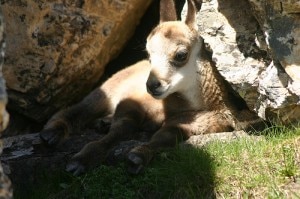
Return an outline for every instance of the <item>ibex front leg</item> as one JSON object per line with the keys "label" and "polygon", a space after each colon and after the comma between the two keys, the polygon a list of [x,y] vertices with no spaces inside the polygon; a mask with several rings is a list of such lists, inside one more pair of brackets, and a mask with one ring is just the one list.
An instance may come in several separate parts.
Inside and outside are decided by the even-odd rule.
{"label": "ibex front leg", "polygon": [[70,134],[77,133],[81,133],[81,131],[84,126],[98,117],[102,117],[106,116],[110,114],[114,111],[114,107],[111,105],[110,100],[107,96],[105,92],[103,92],[101,88],[97,88],[80,102],[79,103],[68,108],[60,111],[54,115],[52,117],[47,123],[44,128],[40,133],[40,137],[46,143],[51,146],[59,144],[62,141]]}
{"label": "ibex front leg", "polygon": [[210,112],[193,112],[183,113],[172,118],[166,121],[166,124],[154,134],[150,141],[146,144],[132,149],[128,155],[129,167],[129,172],[136,174],[143,170],[143,169],[151,160],[156,152],[166,148],[172,148],[176,146],[176,144],[187,139],[192,135],[202,134],[209,133],[217,132],[232,131],[233,129],[232,125],[229,121],[225,116],[225,115],[219,112],[212,111]]}
{"label": "ibex front leg", "polygon": [[105,159],[110,148],[119,142],[128,139],[133,138],[138,131],[140,124],[144,117],[144,113],[137,102],[129,100],[123,100],[118,106],[115,113],[110,130],[102,139],[95,141],[91,142],[84,146],[82,150],[76,154],[74,156],[71,161],[67,166],[67,171],[71,172],[75,175],[78,175],[87,171],[95,167],[100,165]]}

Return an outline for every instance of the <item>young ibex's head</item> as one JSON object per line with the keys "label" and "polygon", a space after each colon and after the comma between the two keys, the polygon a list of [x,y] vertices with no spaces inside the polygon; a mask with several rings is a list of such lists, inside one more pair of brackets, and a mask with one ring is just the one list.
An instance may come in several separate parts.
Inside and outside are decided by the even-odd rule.
{"label": "young ibex's head", "polygon": [[185,21],[176,21],[177,19],[176,12],[173,0],[161,0],[160,5],[160,23],[150,34],[147,39],[147,43],[146,48],[149,54],[149,60],[151,64],[151,71],[146,85],[149,93],[155,98],[162,99],[173,93],[183,91],[190,86],[189,84],[193,81],[193,77],[196,72],[196,62],[199,50],[201,47],[201,43],[197,32],[196,15],[200,8],[203,0],[187,0],[188,6],[187,15]]}

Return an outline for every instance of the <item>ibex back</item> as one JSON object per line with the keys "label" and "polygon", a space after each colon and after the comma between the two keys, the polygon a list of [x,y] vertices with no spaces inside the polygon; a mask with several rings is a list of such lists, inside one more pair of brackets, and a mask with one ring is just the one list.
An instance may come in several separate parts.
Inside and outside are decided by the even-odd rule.
{"label": "ibex back", "polygon": [[205,50],[202,39],[198,34],[195,20],[196,14],[200,9],[202,1],[188,0],[187,18],[183,21],[177,21],[173,0],[161,0],[160,7],[160,24],[148,35],[146,48],[149,54],[149,61],[142,61],[119,72],[90,94],[79,103],[54,115],[48,122],[41,133],[41,138],[51,145],[57,144],[70,133],[78,131],[85,125],[96,118],[113,115],[112,123],[108,133],[102,139],[89,143],[78,153],[72,159],[67,169],[75,174],[79,174],[102,163],[110,148],[122,140],[133,138],[140,132],[148,132],[153,134],[149,142],[145,144],[132,149],[127,156],[130,163],[132,172],[137,173],[149,162],[157,151],[170,147],[174,147],[177,142],[187,139],[192,135],[246,129],[252,126],[264,125],[263,121],[253,112],[249,110],[245,102],[240,98],[220,75],[211,59],[210,54]]}

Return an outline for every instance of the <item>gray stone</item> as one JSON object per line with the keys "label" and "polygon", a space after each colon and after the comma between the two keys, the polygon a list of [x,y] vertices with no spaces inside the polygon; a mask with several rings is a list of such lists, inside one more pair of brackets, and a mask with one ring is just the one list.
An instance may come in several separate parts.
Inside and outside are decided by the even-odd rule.
{"label": "gray stone", "polygon": [[299,2],[294,0],[289,1],[267,0],[260,1],[250,0],[249,1],[252,7],[253,13],[260,25],[260,27],[265,36],[265,40],[268,46],[268,52],[273,61],[260,76],[260,87],[259,91],[260,95],[260,103],[259,112],[263,115],[279,118],[279,121],[284,123],[297,122],[299,121],[300,111],[300,59],[299,55],[300,53],[300,11]]}
{"label": "gray stone", "polygon": [[249,107],[257,112],[259,116],[265,119],[281,123],[285,123],[298,122],[300,114],[300,60],[299,56],[300,42],[300,15],[299,2],[295,1],[290,1],[264,0],[260,1],[252,0],[241,0],[237,2],[236,0],[204,0],[202,7],[197,19],[200,34],[205,40],[206,46],[212,53],[212,59],[216,64],[220,72],[232,86],[245,100]]}
{"label": "gray stone", "polygon": [[235,131],[231,132],[223,132],[207,134],[200,135],[196,135],[192,136],[187,140],[186,141],[181,143],[180,146],[183,148],[188,147],[199,148],[203,147],[212,142],[231,142],[235,140],[242,139],[246,138],[250,140],[263,140],[264,138],[263,136],[253,135],[249,134],[244,131]]}

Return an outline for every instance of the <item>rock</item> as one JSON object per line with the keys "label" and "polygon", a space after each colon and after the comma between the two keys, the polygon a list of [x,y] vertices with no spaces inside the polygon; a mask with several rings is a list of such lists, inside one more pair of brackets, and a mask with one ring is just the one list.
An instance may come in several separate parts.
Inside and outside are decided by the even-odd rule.
{"label": "rock", "polygon": [[259,23],[261,29],[264,34],[266,42],[268,46],[268,51],[273,60],[273,63],[267,67],[265,71],[261,74],[259,82],[260,87],[259,91],[261,95],[261,104],[260,111],[266,107],[265,114],[280,118],[282,122],[287,123],[293,121],[297,121],[300,115],[300,56],[300,6],[299,1],[294,0],[290,1],[266,0],[260,1],[248,0],[252,7],[253,13]]}
{"label": "rock", "polygon": [[231,132],[225,132],[206,134],[200,135],[196,135],[192,136],[186,141],[181,143],[180,146],[184,148],[187,147],[193,147],[200,148],[214,141],[223,142],[229,142],[235,140],[244,138],[253,139],[260,140],[258,139],[263,139],[263,137],[259,136],[250,135],[244,131],[235,131]]}
{"label": "rock", "polygon": [[[2,12],[0,8],[0,134],[7,126],[9,118],[8,114],[6,110],[7,97],[5,89],[5,82],[2,75],[2,66],[4,59],[4,50],[5,46],[3,34],[3,25]],[[1,163],[0,166],[0,198],[7,199],[12,198],[11,182],[10,181],[6,175],[5,176]],[[0,155],[2,152],[2,140],[0,140]]]}
{"label": "rock", "polygon": [[300,14],[294,14],[300,12],[298,2],[294,1],[290,1],[264,0],[260,1],[252,0],[242,0],[237,2],[234,0],[204,0],[201,11],[198,15],[197,20],[200,34],[202,35],[208,48],[212,53],[212,59],[216,64],[220,72],[232,86],[245,100],[250,108],[256,111],[260,117],[269,120],[286,123],[297,122],[300,115],[300,86],[299,82],[300,78],[300,63],[299,59],[300,39]]}
{"label": "rock", "polygon": [[256,17],[265,36],[273,58],[278,60],[292,80],[296,81],[296,80],[300,81],[300,57],[299,59],[300,48],[299,44],[300,40],[300,11],[299,2],[295,0],[294,1],[270,0],[257,1],[255,0],[248,0],[251,4],[254,11],[253,13],[255,17]]}
{"label": "rock", "polygon": [[1,2],[6,23],[7,49],[5,63],[3,70],[4,76],[7,82],[8,94],[10,100],[9,107],[37,121],[43,121],[60,108],[80,99],[95,86],[103,72],[106,64],[120,52],[124,45],[133,33],[135,28],[151,1],[130,0],[126,1],[116,0],[89,1],[77,0],[62,1],[56,0],[49,1],[18,0]]}
{"label": "rock", "polygon": [[204,2],[201,10],[198,16],[198,25],[200,34],[204,37],[205,41],[213,54],[213,59],[222,75],[223,75],[247,102],[248,106],[254,110],[258,96],[257,90],[258,84],[258,76],[265,67],[265,62],[268,62],[268,58],[267,53],[256,46],[255,42],[256,34],[260,32],[256,19],[251,14],[248,3],[244,0],[240,0],[237,4],[235,0],[222,1],[213,0]]}
{"label": "rock", "polygon": [[13,183],[14,190],[19,193],[28,192],[33,185],[42,181],[45,172],[50,173],[56,171],[63,171],[70,158],[82,148],[87,143],[97,139],[100,139],[103,135],[98,134],[93,131],[85,131],[84,135],[76,135],[72,136],[67,140],[56,148],[52,148],[46,147],[40,138],[39,134],[35,133],[8,137],[3,139],[3,153],[1,157],[5,174],[8,175]]}

